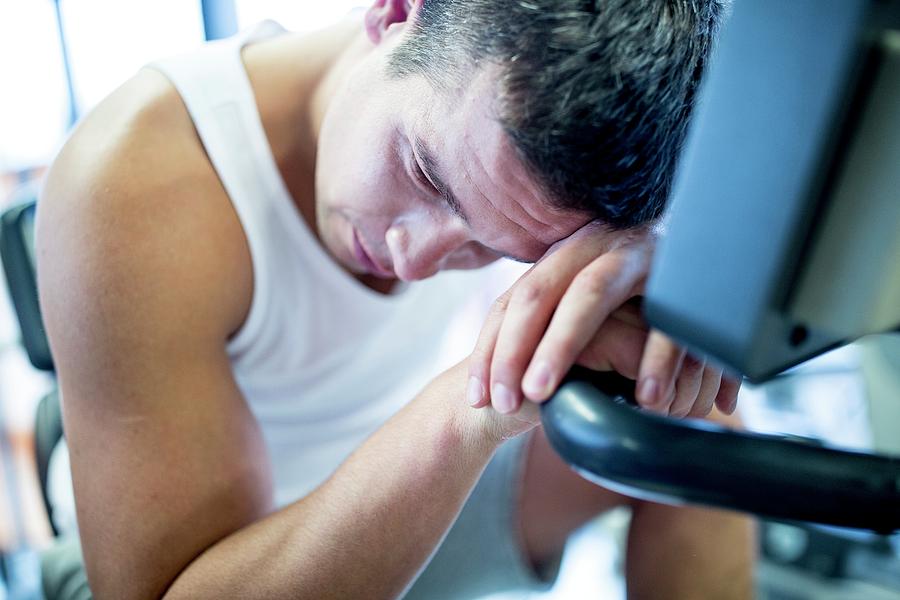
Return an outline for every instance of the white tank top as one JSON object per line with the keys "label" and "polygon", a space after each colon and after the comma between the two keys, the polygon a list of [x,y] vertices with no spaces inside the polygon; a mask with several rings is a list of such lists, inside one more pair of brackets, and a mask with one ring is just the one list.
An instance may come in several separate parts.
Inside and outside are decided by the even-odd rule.
{"label": "white tank top", "polygon": [[229,39],[211,43],[194,53],[153,63],[152,67],[165,74],[181,94],[208,155],[235,208],[248,241],[254,274],[252,303],[246,321],[227,347],[236,380],[260,425],[273,467],[276,503],[280,507],[302,497],[324,481],[353,450],[438,374],[471,351],[487,305],[522,271],[521,265],[501,264],[477,271],[446,272],[422,282],[411,283],[400,295],[382,295],[368,289],[346,272],[326,253],[297,210],[276,165],[263,128],[240,53],[243,45],[285,32],[278,24],[269,21]]}

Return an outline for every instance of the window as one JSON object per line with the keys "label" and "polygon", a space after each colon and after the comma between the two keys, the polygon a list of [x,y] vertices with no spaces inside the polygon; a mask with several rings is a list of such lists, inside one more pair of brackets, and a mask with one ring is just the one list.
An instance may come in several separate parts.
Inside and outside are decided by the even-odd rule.
{"label": "window", "polygon": [[317,29],[335,22],[355,8],[367,6],[365,2],[358,0],[331,0],[327,2],[309,2],[274,0],[236,0],[236,4],[239,27],[243,29],[265,19],[273,19],[288,29],[294,31],[307,31]]}
{"label": "window", "polygon": [[[53,6],[51,1],[0,2],[0,112],[0,173],[18,172],[46,163],[53,154],[65,131],[67,115],[67,101],[64,68]],[[0,186],[0,207],[7,196],[9,186],[15,185],[17,177],[6,180],[6,190]]]}
{"label": "window", "polygon": [[199,2],[188,3],[181,0],[155,0],[151,2],[122,2],[118,0],[80,0],[61,4],[62,14],[72,67],[76,101],[82,112],[93,106],[145,64],[157,58],[190,50],[202,43],[204,34]]}

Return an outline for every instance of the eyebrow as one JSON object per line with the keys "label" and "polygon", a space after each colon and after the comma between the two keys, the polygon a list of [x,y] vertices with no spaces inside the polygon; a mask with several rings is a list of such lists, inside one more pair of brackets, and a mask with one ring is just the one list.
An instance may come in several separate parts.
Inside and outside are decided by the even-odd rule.
{"label": "eyebrow", "polygon": [[[439,175],[439,169],[435,155],[421,138],[415,136],[414,144],[424,173],[453,211],[457,215],[468,225],[470,221],[467,215],[463,212],[461,204],[450,188]],[[511,255],[507,253],[487,248],[505,258],[524,264],[533,264],[535,261]]]}

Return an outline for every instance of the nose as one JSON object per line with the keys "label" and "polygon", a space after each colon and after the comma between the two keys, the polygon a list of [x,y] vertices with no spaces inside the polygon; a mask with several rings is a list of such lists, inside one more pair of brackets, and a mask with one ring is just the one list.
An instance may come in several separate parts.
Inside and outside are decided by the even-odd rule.
{"label": "nose", "polygon": [[411,281],[425,279],[440,271],[454,254],[471,240],[465,225],[454,219],[429,219],[405,219],[396,222],[390,226],[384,236],[392,258],[394,271],[398,278],[404,281]]}

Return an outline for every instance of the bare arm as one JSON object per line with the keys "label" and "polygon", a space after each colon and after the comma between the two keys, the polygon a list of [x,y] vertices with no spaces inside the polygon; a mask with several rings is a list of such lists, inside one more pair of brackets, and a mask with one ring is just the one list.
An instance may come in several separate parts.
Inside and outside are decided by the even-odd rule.
{"label": "bare arm", "polygon": [[[448,400],[461,407],[466,366],[462,363],[442,377],[370,438],[324,485],[302,500],[234,534],[209,549],[182,574],[171,589],[171,597],[237,597],[384,598],[397,597],[414,578],[454,520],[491,455],[495,445],[487,436],[459,423]],[[223,573],[222,565],[237,566]]]}
{"label": "bare arm", "polygon": [[223,347],[247,312],[252,276],[249,255],[236,218],[198,145],[173,143],[173,133],[190,124],[163,99],[123,118],[131,96],[164,85],[147,74],[112,97],[81,128],[52,168],[38,216],[38,256],[41,299],[61,385],[81,536],[90,585],[97,598],[206,597],[391,597],[403,592],[440,541],[502,437],[533,425],[466,408],[463,398],[467,366],[464,362],[439,378],[372,437],[313,494],[281,510],[273,512],[269,466],[260,431],[234,381]]}

